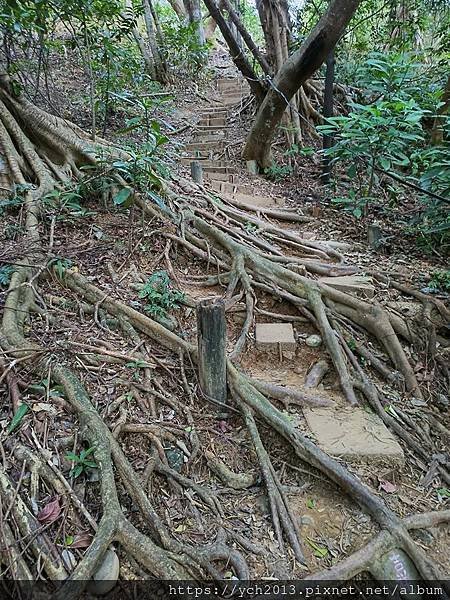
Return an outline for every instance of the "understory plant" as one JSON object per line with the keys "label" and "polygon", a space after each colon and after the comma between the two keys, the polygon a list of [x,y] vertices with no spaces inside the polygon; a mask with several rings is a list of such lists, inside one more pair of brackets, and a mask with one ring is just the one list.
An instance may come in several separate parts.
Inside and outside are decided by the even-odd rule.
{"label": "understory plant", "polygon": [[146,304],[144,310],[155,317],[165,317],[170,310],[179,308],[179,304],[184,298],[184,293],[178,290],[173,288],[168,273],[162,270],[154,273],[149,277],[139,293],[139,297],[146,300]]}
{"label": "understory plant", "polygon": [[344,196],[337,197],[333,201],[358,217],[366,213],[371,202],[375,201],[380,177],[392,174],[394,178],[394,185],[390,187],[392,206],[396,206],[398,194],[397,190],[402,180],[415,186],[414,196],[417,200],[417,207],[409,221],[409,229],[420,233],[419,238],[426,238],[431,245],[445,246],[448,242],[450,228],[447,199],[450,191],[449,134],[450,128],[448,115],[440,113],[439,118],[443,131],[442,142],[432,145],[431,132],[442,103],[444,84],[443,71],[438,68],[426,70],[417,57],[406,53],[385,54],[372,53],[357,70],[358,78],[364,87],[357,102],[350,102],[350,113],[329,118],[317,129],[324,135],[332,137],[335,142],[332,147],[323,151],[333,164],[342,166],[350,183],[349,192]]}

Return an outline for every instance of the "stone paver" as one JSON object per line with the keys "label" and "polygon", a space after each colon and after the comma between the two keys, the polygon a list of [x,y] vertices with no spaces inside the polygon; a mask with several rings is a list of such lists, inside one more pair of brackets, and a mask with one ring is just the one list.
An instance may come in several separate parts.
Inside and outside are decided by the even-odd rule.
{"label": "stone paver", "polygon": [[253,208],[255,207],[270,208],[282,208],[285,203],[284,199],[273,197],[244,194],[238,194],[224,194],[224,196],[243,204]]}
{"label": "stone paver", "polygon": [[327,277],[323,277],[318,280],[323,283],[340,291],[352,294],[360,294],[370,298],[374,297],[375,289],[372,283],[372,279],[369,277],[358,275],[351,275],[349,276]]}
{"label": "stone paver", "polygon": [[256,348],[267,351],[278,351],[281,346],[281,350],[295,351],[296,347],[296,343],[294,335],[294,331],[291,323],[258,323],[255,328],[255,334]]}
{"label": "stone paver", "polygon": [[327,408],[304,408],[303,411],[308,425],[315,437],[319,447],[327,453],[333,456],[342,458],[349,461],[360,462],[399,464],[404,464],[404,454],[402,449],[391,432],[387,428],[378,416],[359,407],[343,406]]}

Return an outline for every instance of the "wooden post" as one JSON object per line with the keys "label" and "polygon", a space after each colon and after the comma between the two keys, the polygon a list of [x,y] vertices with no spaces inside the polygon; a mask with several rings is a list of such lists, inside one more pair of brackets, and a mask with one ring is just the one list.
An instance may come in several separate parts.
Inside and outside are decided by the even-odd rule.
{"label": "wooden post", "polygon": [[203,393],[206,397],[224,404],[226,403],[227,397],[226,354],[226,333],[225,304],[223,300],[207,300],[200,301],[197,307],[197,321],[198,355],[200,386]]}
{"label": "wooden post", "polygon": [[[326,118],[333,116],[333,101],[334,73],[335,61],[333,49],[327,57],[326,62],[325,84],[324,95],[323,116]],[[329,183],[331,172],[331,165],[330,158],[324,155],[322,163],[322,169],[321,180],[324,184]],[[323,137],[323,150],[330,148],[333,144],[333,137],[325,134]]]}
{"label": "wooden post", "polygon": [[259,168],[258,163],[254,160],[248,160],[250,161],[246,161],[247,172],[253,175],[258,175],[259,173]]}
{"label": "wooden post", "polygon": [[367,231],[368,243],[371,248],[375,249],[379,248],[382,243],[383,233],[382,229],[378,223],[374,222],[374,223],[368,225]]}
{"label": "wooden post", "polygon": [[193,161],[190,163],[191,171],[191,176],[194,181],[200,185],[203,185],[203,173],[201,164],[197,161]]}

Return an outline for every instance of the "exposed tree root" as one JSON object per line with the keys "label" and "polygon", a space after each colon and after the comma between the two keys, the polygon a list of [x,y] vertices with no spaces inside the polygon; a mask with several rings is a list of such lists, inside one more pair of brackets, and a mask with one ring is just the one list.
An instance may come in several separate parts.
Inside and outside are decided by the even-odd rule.
{"label": "exposed tree root", "polygon": [[[435,450],[432,439],[421,432],[405,414],[401,425],[383,410],[382,399],[345,339],[350,326],[374,336],[402,377],[408,392],[420,399],[422,393],[399,336],[414,343],[414,335],[402,318],[377,305],[333,289],[316,279],[316,275],[347,272],[352,269],[333,245],[303,240],[294,232],[242,212],[237,207],[214,201],[201,190],[193,187],[193,194],[184,198],[177,189],[168,187],[160,205],[148,203],[137,195],[136,203],[147,216],[159,218],[166,226],[162,235],[218,269],[210,285],[227,283],[225,296],[229,307],[245,297],[246,318],[234,350],[227,362],[229,384],[254,444],[268,494],[274,527],[280,547],[288,540],[297,559],[303,561],[299,528],[258,430],[256,419],[261,419],[290,445],[300,459],[323,473],[360,505],[382,529],[371,545],[330,573],[350,577],[372,557],[389,547],[401,548],[411,557],[423,579],[440,579],[436,565],[413,540],[408,531],[420,523],[449,521],[448,511],[422,520],[401,521],[374,492],[302,434],[261,392],[287,403],[294,401],[323,405],[325,401],[311,392],[294,392],[273,385],[270,389],[240,372],[235,364],[247,341],[253,320],[257,288],[289,301],[321,332],[347,401],[354,405],[365,399],[425,463]],[[156,511],[145,490],[153,472],[165,477],[177,491],[194,492],[220,520],[224,509],[212,491],[168,466],[159,438],[173,439],[171,429],[141,428],[153,447],[142,480],[138,477],[117,438],[140,427],[126,422],[122,412],[113,433],[95,408],[83,384],[59,357],[56,361],[49,350],[24,337],[28,318],[37,305],[39,279],[47,271],[48,259],[40,244],[39,225],[43,195],[72,178],[82,178],[82,166],[95,164],[100,153],[115,153],[111,145],[100,139],[95,154],[81,130],[45,113],[0,87],[0,144],[13,182],[17,185],[31,184],[24,193],[26,215],[26,242],[33,247],[33,254],[21,260],[13,274],[4,308],[0,344],[12,359],[26,361],[35,372],[49,377],[63,388],[66,404],[79,419],[81,436],[92,448],[101,473],[101,517],[98,524],[67,489],[68,483],[26,450],[17,455],[55,489],[65,493],[94,531],[93,541],[70,575],[42,528],[2,468],[0,472],[0,493],[3,509],[8,504],[25,542],[42,563],[48,579],[67,580],[56,597],[73,598],[80,592],[80,582],[90,580],[112,542],[118,542],[129,557],[148,575],[162,579],[223,578],[222,564],[226,564],[240,580],[251,578],[244,556],[228,544],[228,538],[242,544],[222,526],[215,542],[199,548],[177,540]],[[137,345],[131,356],[144,361],[144,382],[128,382],[141,407],[156,415],[156,402],[164,403],[184,415],[192,431],[189,437],[191,460],[201,452],[192,413],[150,378],[150,370],[158,360],[144,345],[147,337],[172,352],[180,363],[182,382],[188,398],[192,395],[184,370],[184,356],[196,364],[196,348],[185,339],[101,289],[74,270],[57,271],[52,276],[91,307],[96,324],[101,327],[99,311],[113,318]],[[5,528],[1,534],[8,550],[6,559],[12,572],[29,580],[30,570],[11,545],[12,530]],[[147,532],[143,533],[124,512],[119,499],[118,485],[123,485],[136,508]],[[114,348],[84,347],[92,358],[125,359]],[[445,480],[448,476],[444,459],[436,467]],[[250,235],[245,226],[249,223],[257,229],[258,235]],[[10,365],[1,365],[6,377],[13,374]],[[374,362],[374,367],[385,374],[388,366]],[[170,262],[167,244],[163,256]],[[17,388],[11,394],[17,404]]]}

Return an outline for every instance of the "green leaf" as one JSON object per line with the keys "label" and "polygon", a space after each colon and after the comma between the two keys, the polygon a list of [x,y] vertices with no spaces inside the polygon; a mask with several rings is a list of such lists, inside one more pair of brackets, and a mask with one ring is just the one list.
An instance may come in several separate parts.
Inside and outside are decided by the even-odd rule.
{"label": "green leaf", "polygon": [[356,164],[354,163],[350,165],[350,166],[347,170],[347,175],[352,179],[356,176],[357,172]]}
{"label": "green leaf", "polygon": [[439,498],[439,499],[446,498],[450,498],[450,489],[443,487],[444,488],[440,488],[437,490],[437,494]]}
{"label": "green leaf", "polygon": [[132,193],[132,192],[131,188],[124,188],[113,197],[113,203],[116,205],[124,205],[127,201]]}
{"label": "green leaf", "polygon": [[74,537],[71,535],[67,535],[65,539],[65,545],[68,546],[72,545],[74,541]]}
{"label": "green leaf", "polygon": [[329,553],[328,549],[324,546],[319,545],[314,542],[314,541],[307,537],[306,540],[307,542],[313,550],[314,557],[315,556],[319,558],[325,558],[328,554]]}
{"label": "green leaf", "polygon": [[19,407],[13,417],[8,427],[7,432],[10,433],[19,426],[24,417],[29,410],[29,406],[24,403],[19,406]]}
{"label": "green leaf", "polygon": [[79,464],[72,469],[70,474],[73,478],[77,478],[78,477],[82,474],[83,470],[83,466]]}
{"label": "green leaf", "polygon": [[312,509],[316,508],[316,501],[313,499],[308,499],[306,503],[306,506],[311,509]]}
{"label": "green leaf", "polygon": [[391,166],[391,162],[387,159],[384,157],[380,157],[379,162],[381,166],[384,170],[389,170]]}
{"label": "green leaf", "polygon": [[81,458],[76,454],[75,454],[72,452],[67,452],[65,456],[66,458],[67,459],[73,462],[80,462]]}

